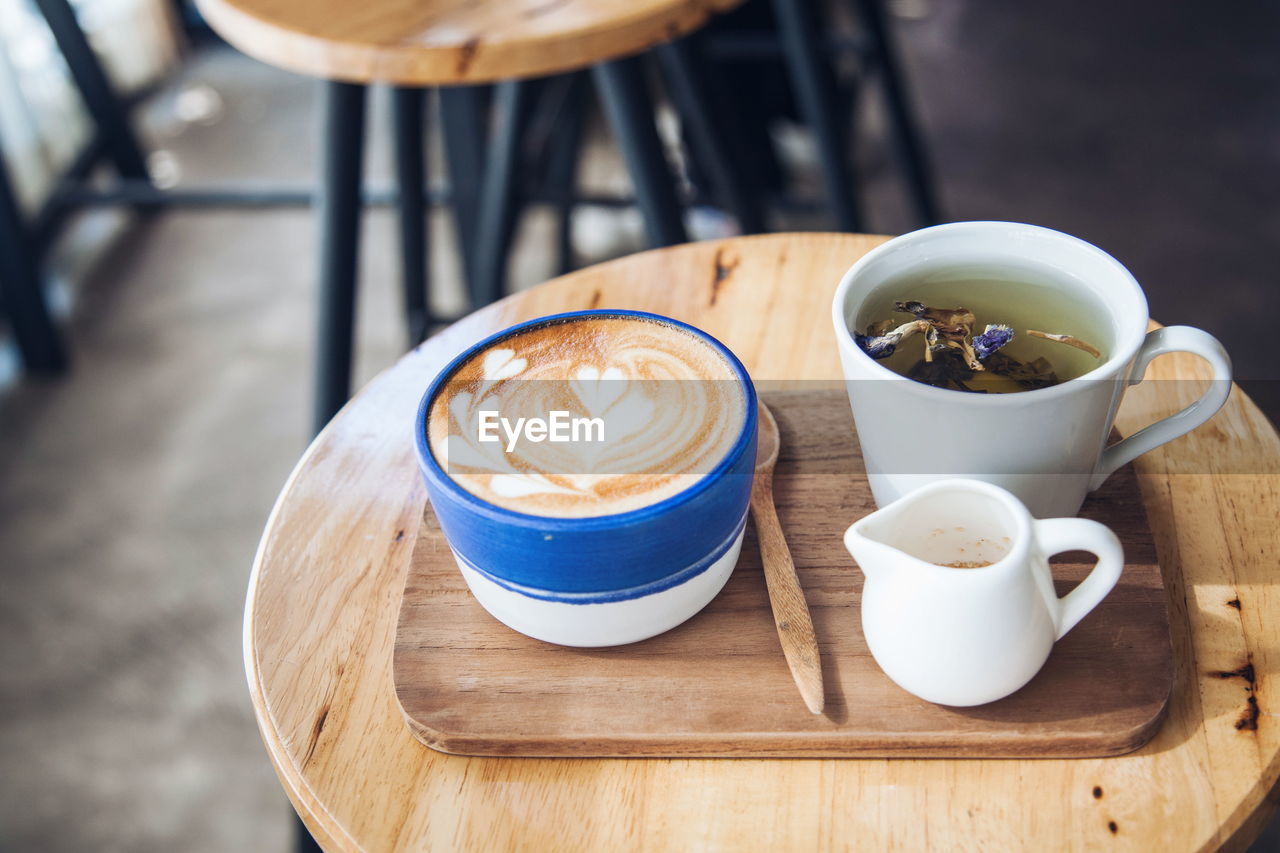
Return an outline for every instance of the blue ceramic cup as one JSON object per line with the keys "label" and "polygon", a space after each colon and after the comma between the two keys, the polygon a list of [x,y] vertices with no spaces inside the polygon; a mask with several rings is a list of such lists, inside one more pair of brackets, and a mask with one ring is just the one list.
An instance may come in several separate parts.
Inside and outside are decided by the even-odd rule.
{"label": "blue ceramic cup", "polygon": [[[754,387],[746,370],[729,349],[708,334],[676,320],[649,313],[617,310],[593,310],[553,315],[518,324],[477,343],[455,358],[433,381],[422,398],[415,421],[415,444],[429,499],[466,582],[480,603],[500,621],[528,636],[567,646],[609,646],[638,641],[673,628],[701,610],[722,588],[738,559],[749,503],[756,448],[757,405]],[[741,429],[725,456],[683,491],[631,511],[587,517],[551,517],[515,511],[484,500],[452,479],[433,454],[428,437],[428,419],[433,402],[455,373],[475,355],[506,339],[539,327],[592,318],[640,318],[686,331],[723,356],[741,386],[746,405]]]}

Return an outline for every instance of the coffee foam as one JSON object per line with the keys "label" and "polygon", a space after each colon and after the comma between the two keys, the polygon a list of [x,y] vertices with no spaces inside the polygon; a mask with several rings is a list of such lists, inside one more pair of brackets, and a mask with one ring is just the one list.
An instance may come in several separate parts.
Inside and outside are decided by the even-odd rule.
{"label": "coffee foam", "polygon": [[[430,406],[427,430],[432,454],[450,478],[472,494],[498,506],[527,514],[558,517],[588,517],[626,512],[662,501],[692,486],[722,461],[740,436],[746,416],[746,392],[730,362],[705,340],[679,327],[644,318],[593,316],[535,327],[493,343],[464,362],[440,388]],[[521,440],[507,453],[507,434],[497,442],[479,442],[480,413],[497,411],[512,424],[519,418],[546,418],[557,409],[576,418],[600,418],[605,441],[536,442]]]}

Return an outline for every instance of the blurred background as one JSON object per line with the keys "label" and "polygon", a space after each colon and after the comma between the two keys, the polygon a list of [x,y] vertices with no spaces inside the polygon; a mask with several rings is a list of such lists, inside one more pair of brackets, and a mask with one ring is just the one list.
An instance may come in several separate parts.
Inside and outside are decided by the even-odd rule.
{"label": "blurred background", "polygon": [[[140,144],[148,186],[191,204],[110,195],[116,172],[104,163],[93,98],[74,78],[47,21],[57,3],[0,0],[0,144],[18,226],[0,271],[0,757],[0,848],[8,850],[286,850],[293,844],[292,815],[259,740],[246,690],[240,643],[242,607],[255,546],[276,495],[310,438],[317,265],[315,216],[308,204],[321,167],[318,83],[248,58],[219,40],[191,5],[167,0],[75,0],[74,14]],[[1075,234],[1117,256],[1146,288],[1154,319],[1201,326],[1225,341],[1246,391],[1276,420],[1274,321],[1280,307],[1280,6],[1259,2],[1202,4],[891,0],[883,9],[941,220],[1022,220]],[[775,55],[731,59],[728,103],[747,111],[758,143],[749,173],[771,197],[770,230],[836,230],[811,129],[801,122]],[[857,4],[813,3],[849,56],[834,51],[830,63],[864,230],[892,235],[926,224],[910,194],[883,87],[859,84]],[[388,91],[371,89],[365,184],[375,200],[364,216],[354,387],[405,351]],[[570,225],[572,264],[581,266],[646,248],[645,224],[633,206],[612,203],[577,206]],[[557,274],[557,209],[535,201],[524,206],[516,226],[507,288],[526,288]],[[683,151],[684,131],[671,105],[658,95],[656,124],[692,203],[685,218],[693,240],[737,233],[734,218],[697,199],[704,178]],[[632,191],[627,171],[594,103],[588,102],[577,182],[583,193],[618,199]],[[430,215],[431,310],[441,319],[469,310],[452,218],[439,204]],[[39,295],[69,359],[36,370],[20,345],[31,296],[18,293],[19,253],[35,267]],[[772,28],[769,4],[750,0],[709,33]],[[427,170],[434,184],[445,173],[439,138],[429,133]],[[1273,825],[1255,849],[1280,849],[1280,831]],[[254,198],[230,199],[201,191],[229,186]]]}

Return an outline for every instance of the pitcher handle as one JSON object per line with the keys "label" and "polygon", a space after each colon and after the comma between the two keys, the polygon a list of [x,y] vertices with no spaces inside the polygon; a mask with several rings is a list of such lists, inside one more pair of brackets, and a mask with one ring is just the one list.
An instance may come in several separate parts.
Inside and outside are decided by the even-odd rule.
{"label": "pitcher handle", "polygon": [[1119,540],[1113,532],[1103,524],[1091,520],[1075,518],[1061,518],[1035,521],[1036,538],[1045,557],[1065,551],[1084,550],[1095,555],[1099,560],[1086,578],[1066,596],[1054,599],[1056,603],[1055,621],[1057,626],[1056,640],[1062,638],[1111,591],[1120,577],[1124,563],[1123,549]]}
{"label": "pitcher handle", "polygon": [[1176,413],[1153,423],[1104,450],[1091,478],[1089,490],[1096,489],[1114,472],[1140,455],[1183,435],[1204,423],[1224,405],[1230,393],[1232,371],[1230,359],[1221,343],[1205,331],[1189,326],[1171,326],[1149,331],[1137,354],[1128,381],[1131,385],[1142,381],[1147,367],[1154,358],[1165,353],[1186,352],[1197,355],[1209,362],[1213,373],[1209,388],[1199,399]]}

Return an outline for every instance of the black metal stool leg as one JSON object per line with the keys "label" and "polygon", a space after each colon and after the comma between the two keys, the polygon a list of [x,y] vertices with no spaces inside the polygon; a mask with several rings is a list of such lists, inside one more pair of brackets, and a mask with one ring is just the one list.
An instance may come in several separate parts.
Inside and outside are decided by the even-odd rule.
{"label": "black metal stool leg", "polygon": [[716,126],[718,113],[693,54],[690,40],[686,38],[656,47],[655,52],[667,82],[667,87],[700,164],[707,173],[719,202],[737,221],[743,234],[760,233],[767,230],[759,202],[750,191],[748,182],[732,140],[726,145],[725,134]]}
{"label": "black metal stool leg", "polygon": [[940,217],[931,169],[916,124],[914,114],[908,104],[896,48],[886,26],[881,0],[858,0],[862,20],[871,40],[873,52],[877,60],[894,133],[911,196],[922,224],[931,225],[940,222]]}
{"label": "black metal stool leg", "polygon": [[424,126],[425,91],[419,88],[398,87],[393,90],[393,117],[402,267],[402,281],[409,347],[415,346],[426,338],[431,322],[428,300],[428,270],[429,228],[427,219]]}
{"label": "black metal stool leg", "polygon": [[474,257],[476,308],[500,299],[505,289],[506,273],[516,218],[518,161],[534,84],[524,80],[509,80],[498,84],[495,93],[496,113],[487,155],[477,218]]}
{"label": "black metal stool leg", "polygon": [[439,89],[441,128],[444,143],[450,190],[449,195],[464,273],[474,308],[480,306],[475,265],[475,242],[481,182],[485,167],[485,155],[487,86],[460,86]]}
{"label": "black metal stool leg", "polygon": [[863,230],[863,220],[853,192],[854,181],[842,125],[848,113],[836,102],[835,88],[826,59],[825,45],[821,38],[812,0],[773,0],[785,61],[802,118],[814,136],[833,213],[838,227],[843,231],[858,232]]}
{"label": "black metal stool leg", "polygon": [[674,177],[655,127],[653,105],[646,87],[640,60],[634,57],[595,65],[592,70],[596,87],[616,142],[621,149],[634,185],[638,205],[644,218],[652,247],[658,247],[687,242],[681,206],[677,198]]}
{"label": "black metal stool leg", "polygon": [[35,0],[55,39],[88,111],[106,144],[107,151],[120,175],[126,178],[149,180],[145,157],[129,122],[126,112],[111,86],[97,57],[80,27],[68,0]]}
{"label": "black metal stool leg", "polygon": [[583,139],[586,111],[586,95],[585,78],[580,72],[570,78],[564,103],[552,136],[547,174],[548,194],[553,201],[557,216],[556,275],[566,274],[576,267],[572,239],[572,219],[575,206],[576,182]]}
{"label": "black metal stool leg", "polygon": [[325,83],[323,182],[319,200],[319,215],[321,227],[319,261],[319,315],[314,423],[317,433],[349,399],[353,348],[359,236],[362,208],[361,196],[366,88],[362,85],[330,81]]}
{"label": "black metal stool leg", "polygon": [[0,301],[8,315],[26,371],[38,374],[58,374],[68,367],[68,357],[60,334],[50,315],[43,295],[38,256],[22,221],[20,209],[10,183],[8,170],[0,150]]}
{"label": "black metal stool leg", "polygon": [[312,836],[308,830],[300,817],[295,814],[295,842],[294,847],[295,853],[323,853],[322,849]]}

